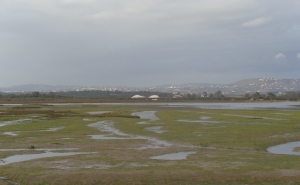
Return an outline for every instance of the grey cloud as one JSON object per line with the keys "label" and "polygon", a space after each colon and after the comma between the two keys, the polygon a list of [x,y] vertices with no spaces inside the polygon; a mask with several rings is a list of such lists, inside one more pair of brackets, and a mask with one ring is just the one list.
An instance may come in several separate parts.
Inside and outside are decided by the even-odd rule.
{"label": "grey cloud", "polygon": [[[85,1],[77,0],[63,0],[59,1],[47,0],[30,0],[26,1],[16,0],[0,1],[0,36],[1,42],[0,46],[2,66],[0,72],[2,79],[0,86],[7,86],[28,83],[62,84],[79,85],[85,84],[94,85],[155,85],[163,83],[188,82],[228,82],[238,80],[242,78],[267,76],[280,78],[286,75],[297,77],[300,67],[293,63],[298,58],[278,56],[280,60],[274,61],[274,53],[283,53],[287,56],[296,56],[295,48],[300,48],[300,32],[298,21],[300,17],[299,9],[300,5],[298,1],[292,0],[286,3],[280,1],[236,0],[203,0],[199,1],[193,0],[182,1],[176,0],[131,1],[123,0],[89,0]],[[282,59],[287,61],[288,66],[282,66]]]}
{"label": "grey cloud", "polygon": [[245,27],[256,27],[261,26],[271,21],[273,19],[270,17],[260,17],[262,18],[258,18],[254,20],[247,22],[244,23],[240,26]]}
{"label": "grey cloud", "polygon": [[282,59],[286,58],[286,54],[285,56],[283,53],[279,53],[275,55],[274,58],[277,59]]}

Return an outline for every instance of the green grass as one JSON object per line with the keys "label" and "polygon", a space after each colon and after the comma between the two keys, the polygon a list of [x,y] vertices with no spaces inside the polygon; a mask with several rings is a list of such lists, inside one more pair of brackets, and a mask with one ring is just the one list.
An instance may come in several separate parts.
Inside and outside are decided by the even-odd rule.
{"label": "green grass", "polygon": [[[269,154],[266,148],[279,144],[300,140],[300,110],[216,110],[189,108],[170,108],[152,105],[65,105],[61,106],[40,106],[43,110],[56,111],[68,111],[82,116],[69,116],[57,117],[44,114],[32,114],[18,115],[0,114],[0,122],[30,118],[30,121],[0,127],[0,149],[21,148],[25,149],[33,145],[34,149],[22,151],[6,151],[0,152],[0,159],[13,155],[36,153],[42,153],[35,149],[44,148],[55,148],[64,153],[63,148],[79,148],[75,151],[90,152],[97,152],[92,154],[47,158],[11,164],[4,166],[0,166],[0,176],[5,176],[23,184],[61,184],[59,180],[65,177],[71,177],[64,184],[88,184],[78,177],[88,176],[93,184],[199,184],[270,184],[274,183],[283,184],[295,184],[300,181],[300,156]],[[152,144],[146,140],[94,140],[87,135],[104,134],[110,134],[86,125],[105,120],[113,122],[113,127],[126,134],[138,136],[147,136],[172,143],[172,147],[154,149],[136,150],[136,148]],[[189,156],[187,160],[172,161],[154,160],[148,158],[152,156],[183,151],[196,151],[197,153]],[[155,109],[160,120],[152,121],[134,118],[126,118],[130,113]],[[112,111],[111,114],[125,117],[88,117],[86,113],[96,111]],[[157,133],[144,129],[153,126],[161,126],[165,133]],[[211,117],[205,122],[182,122],[177,120],[200,120],[202,117]],[[17,132],[17,136],[2,135],[5,132]],[[62,129],[55,131],[42,131],[47,129],[61,127]],[[70,171],[59,168],[55,166],[70,166]],[[5,106],[2,106],[0,111],[11,110]],[[119,178],[124,177],[123,174],[128,174],[123,182]],[[146,124],[136,124],[141,121],[146,121]],[[284,170],[291,174],[280,174]],[[86,116],[90,121],[83,121]],[[211,123],[212,120],[221,123]],[[99,168],[104,165],[108,168]],[[256,174],[264,174],[264,177]]]}

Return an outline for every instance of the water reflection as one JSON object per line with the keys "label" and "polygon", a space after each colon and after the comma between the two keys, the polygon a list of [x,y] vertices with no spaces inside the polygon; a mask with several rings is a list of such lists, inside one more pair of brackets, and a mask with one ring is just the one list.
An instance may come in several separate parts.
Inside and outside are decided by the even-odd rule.
{"label": "water reflection", "polygon": [[162,126],[154,126],[150,127],[146,127],[145,130],[150,131],[161,134],[161,133],[168,132],[165,130],[161,130]]}
{"label": "water reflection", "polygon": [[142,119],[147,119],[155,121],[153,120],[159,120],[159,118],[155,115],[156,111],[144,111],[140,112],[135,112],[130,115],[137,116],[138,116]]}
{"label": "water reflection", "polygon": [[300,102],[293,102],[287,101],[285,102],[251,102],[227,103],[229,102],[223,103],[216,102],[214,103],[168,103],[166,106],[166,103],[159,103],[155,102],[147,103],[68,103],[58,104],[60,103],[48,104],[51,105],[57,106],[78,105],[108,105],[129,106],[142,106],[147,105],[152,106],[152,105],[156,106],[173,107],[191,107],[207,109],[260,109],[258,108],[265,109],[274,108],[279,109],[283,109],[287,108],[292,109],[292,108],[296,108],[300,108],[295,106],[300,106]]}
{"label": "water reflection", "polygon": [[137,122],[137,124],[147,124],[147,122],[145,121],[140,121],[142,122]]}
{"label": "water reflection", "polygon": [[176,121],[182,122],[197,123],[212,123],[216,124],[223,123],[229,123],[227,122],[216,121],[202,120],[178,120]]}
{"label": "water reflection", "polygon": [[166,154],[158,156],[150,157],[150,159],[166,160],[184,160],[188,158],[186,157],[192,154],[196,154],[196,152],[177,152],[179,153],[174,153]]}
{"label": "water reflection", "polygon": [[241,117],[255,119],[260,119],[275,120],[286,120],[288,119],[276,118],[264,117],[250,116],[243,115],[233,114],[224,114],[222,115],[228,116]]}
{"label": "water reflection", "polygon": [[17,133],[13,132],[4,132],[3,135],[15,136],[19,135]]}
{"label": "water reflection", "polygon": [[31,119],[18,119],[20,120],[16,120],[8,121],[0,122],[0,127],[7,126],[8,125],[19,124],[24,122],[31,121]]}
{"label": "water reflection", "polygon": [[[171,144],[165,141],[162,141],[152,137],[144,136],[140,136],[128,134],[124,133],[113,127],[114,122],[108,121],[101,121],[91,124],[88,125],[88,126],[96,128],[103,132],[107,132],[110,134],[108,135],[102,136],[104,135],[99,135],[96,137],[101,138],[105,137],[107,139],[110,137],[114,137],[122,139],[138,139],[150,141],[151,145],[149,145],[137,148],[139,150],[147,149],[152,148],[160,148],[167,147],[171,146]],[[114,136],[108,136],[110,135],[116,135]]]}
{"label": "water reflection", "polygon": [[295,152],[294,149],[298,147],[300,147],[300,141],[296,142],[290,142],[285,144],[281,144],[276,146],[270,147],[266,150],[269,152],[275,154],[279,154],[296,155],[300,155],[300,152]]}
{"label": "water reflection", "polygon": [[66,128],[63,126],[61,127],[49,128],[46,130],[40,130],[43,131],[50,131],[48,132],[60,130]]}
{"label": "water reflection", "polygon": [[217,102],[215,103],[171,103],[164,107],[175,106],[180,106],[191,107],[207,109],[268,109],[272,108],[276,109],[291,108],[289,109],[296,108],[300,108],[295,106],[299,106],[300,104],[299,102],[253,102],[233,103],[221,103]]}
{"label": "water reflection", "polygon": [[89,114],[93,114],[91,115],[96,114],[102,114],[112,112],[110,111],[94,111],[92,112],[86,112]]}
{"label": "water reflection", "polygon": [[0,166],[3,165],[7,165],[13,163],[26,161],[43,158],[53,157],[64,156],[68,156],[82,154],[89,154],[91,153],[83,152],[73,152],[59,153],[51,152],[47,151],[46,153],[36,154],[30,154],[16,155],[5,158],[0,160]]}
{"label": "water reflection", "polygon": [[93,139],[100,140],[122,140],[131,139],[135,139],[133,138],[118,137],[113,136],[101,135],[87,135],[89,136]]}

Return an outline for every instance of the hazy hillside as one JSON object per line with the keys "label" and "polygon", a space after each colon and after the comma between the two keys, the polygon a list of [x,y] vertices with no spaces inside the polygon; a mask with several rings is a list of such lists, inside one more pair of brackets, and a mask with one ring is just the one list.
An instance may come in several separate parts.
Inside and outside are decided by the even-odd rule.
{"label": "hazy hillside", "polygon": [[95,90],[108,91],[121,91],[125,92],[146,91],[158,92],[187,93],[191,92],[195,93],[210,92],[215,92],[219,90],[226,93],[239,93],[254,92],[258,91],[263,92],[279,92],[296,91],[300,91],[300,79],[288,79],[266,78],[255,78],[249,79],[242,80],[229,84],[222,84],[200,83],[172,84],[163,85],[151,87],[142,88],[126,87],[112,87],[92,86],[88,87],[80,86],[68,86],[58,85],[54,86],[48,85],[24,85],[0,88],[0,92],[30,92],[34,91],[45,92],[54,91],[52,92],[67,91],[91,91]]}
{"label": "hazy hillside", "polygon": [[38,91],[42,92],[57,91],[71,90],[75,90],[79,88],[80,87],[72,86],[56,85],[52,85],[34,84],[29,84],[25,85],[21,85],[8,87],[1,87],[0,90],[2,92],[27,92]]}
{"label": "hazy hillside", "polygon": [[229,85],[230,86],[228,87],[234,91],[245,92],[250,91],[259,91],[263,92],[276,91],[299,91],[300,89],[300,79],[286,79],[268,78],[256,78],[252,79],[247,79],[238,81],[233,83]]}

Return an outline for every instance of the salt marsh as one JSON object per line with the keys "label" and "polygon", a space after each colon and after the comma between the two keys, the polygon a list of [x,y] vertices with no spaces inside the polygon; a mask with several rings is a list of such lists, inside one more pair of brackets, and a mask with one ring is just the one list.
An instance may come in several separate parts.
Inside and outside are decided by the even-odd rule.
{"label": "salt marsh", "polygon": [[[57,104],[47,107],[48,111],[39,113],[38,110],[27,110],[18,115],[10,114],[11,105],[0,106],[0,158],[2,162],[0,168],[0,176],[4,176],[20,184],[105,184],[135,184],[135,182],[142,184],[174,184],[178,181],[188,184],[234,184],[249,184],[249,178],[255,184],[296,184],[300,176],[299,140],[300,136],[300,109],[297,109],[298,102],[266,103],[170,103],[166,104],[161,103],[95,104]],[[127,180],[119,182],[125,171]],[[287,169],[296,175],[291,178],[287,173]],[[105,117],[97,116],[105,113]],[[171,177],[169,173],[177,175]]]}

